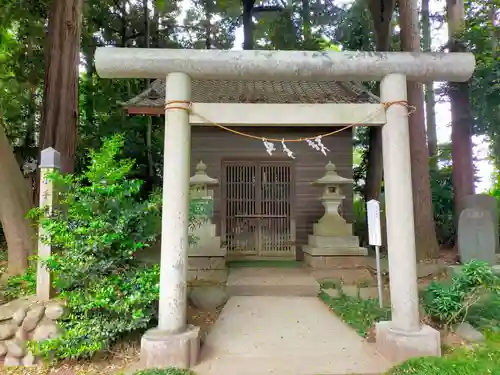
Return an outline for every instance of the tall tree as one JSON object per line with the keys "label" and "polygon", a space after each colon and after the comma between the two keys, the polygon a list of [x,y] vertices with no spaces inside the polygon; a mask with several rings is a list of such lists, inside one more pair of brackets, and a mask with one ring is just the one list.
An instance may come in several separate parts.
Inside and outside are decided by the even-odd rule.
{"label": "tall tree", "polygon": [[[10,143],[6,136],[4,129],[4,124],[0,122],[0,219],[7,243],[8,249],[8,274],[13,275],[20,274],[25,271],[28,265],[28,255],[34,251],[33,243],[34,232],[29,222],[25,217],[31,207],[31,202],[29,198],[27,186],[22,174],[17,163]],[[0,121],[3,115],[0,112]]]}
{"label": "tall tree", "polygon": [[[460,83],[450,82],[448,85],[448,93],[451,104],[451,123],[452,159],[453,167],[452,171],[454,192],[455,208],[455,214],[457,218],[460,214],[461,206],[464,197],[474,193],[474,174],[472,140],[472,125],[473,121],[469,97],[469,82],[464,82]],[[449,48],[450,52],[463,52],[467,49],[461,38],[461,34],[463,30],[465,14],[463,0],[447,0],[447,5]]]}
{"label": "tall tree", "polygon": [[307,45],[311,40],[312,35],[311,26],[311,13],[310,0],[302,0],[302,7],[301,11],[302,21],[302,30],[304,42]]}
{"label": "tall tree", "polygon": [[[154,184],[155,176],[154,165],[154,161],[152,147],[152,134],[153,120],[151,116],[148,116],[146,122],[147,120],[147,125],[145,135],[146,152],[147,156],[148,172],[147,171],[148,178],[145,183],[149,191],[151,190]],[[144,48],[150,48],[151,38],[151,28],[150,11],[149,7],[148,0],[143,0],[142,4],[143,8],[144,28]],[[149,87],[152,81],[146,80],[146,85]],[[154,10],[154,18],[156,19],[157,10]],[[153,7],[156,7],[156,4],[153,4]],[[154,33],[156,34],[156,29]]]}
{"label": "tall tree", "polygon": [[[437,148],[438,144],[437,139],[436,118],[435,113],[435,98],[433,86],[433,82],[427,82],[425,85],[425,93],[426,123],[428,147],[431,168],[436,169],[438,164],[437,161]],[[430,4],[430,0],[422,0],[421,23],[422,21],[422,42],[424,52],[431,52],[431,44],[432,40],[431,35]]]}
{"label": "tall tree", "polygon": [[78,116],[78,82],[81,22],[83,0],[52,0],[49,13],[48,30],[48,42],[46,52],[46,63],[42,120],[40,139],[41,150],[51,146],[61,153],[61,168],[63,172],[70,172],[74,171],[77,136]]}
{"label": "tall tree", "polygon": [[[369,146],[367,158],[367,172],[365,190],[365,200],[368,201],[372,199],[380,200],[381,187],[383,176],[382,145],[381,127],[370,127],[369,132]],[[392,22],[396,1],[394,0],[369,0],[369,9],[372,17],[373,27],[375,31],[376,51],[389,51],[392,33]]]}
{"label": "tall tree", "polygon": [[500,0],[479,0],[466,5],[466,25],[463,39],[466,43],[468,51],[474,53],[476,61],[476,68],[471,83],[470,98],[473,112],[474,124],[474,131],[481,135],[486,134],[489,138],[491,153],[497,168],[500,170],[500,88],[498,76],[500,69],[500,50],[498,41],[500,40]]}
{"label": "tall tree", "polygon": [[[415,225],[417,258],[422,259],[436,256],[439,250],[436,235],[435,224],[433,215],[432,198],[430,186],[429,167],[429,161],[427,145],[425,124],[423,87],[420,83],[408,82],[408,103],[416,108],[409,120],[411,162]],[[401,32],[401,46],[403,51],[414,52],[420,51],[420,31],[418,19],[418,10],[417,0],[400,0],[399,5]]]}
{"label": "tall tree", "polygon": [[287,3],[284,1],[279,1],[280,4],[276,5],[273,4],[269,5],[256,6],[256,0],[241,0],[242,4],[242,14],[244,38],[243,45],[243,50],[250,50],[254,49],[254,23],[253,19],[254,15],[258,13],[271,12],[281,12],[285,10]]}
{"label": "tall tree", "polygon": [[38,94],[43,76],[43,54],[44,28],[46,17],[46,9],[43,2],[27,2],[22,5],[17,2],[11,2],[3,7],[0,16],[0,172],[0,220],[7,244],[8,252],[8,275],[21,274],[28,267],[28,257],[34,250],[34,231],[31,222],[25,218],[32,205],[32,191],[23,175],[21,168],[25,162],[36,155],[36,133],[38,129],[38,109],[39,105]]}

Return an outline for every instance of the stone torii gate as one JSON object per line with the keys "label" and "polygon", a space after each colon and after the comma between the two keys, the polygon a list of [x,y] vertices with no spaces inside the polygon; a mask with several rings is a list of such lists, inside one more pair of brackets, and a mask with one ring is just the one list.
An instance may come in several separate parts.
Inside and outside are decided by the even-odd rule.
{"label": "stone torii gate", "polygon": [[[407,106],[403,105],[407,99],[407,79],[420,82],[439,81],[467,81],[471,76],[476,64],[471,53],[404,53],[273,51],[247,51],[143,49],[101,47],[97,49],[95,57],[97,71],[102,78],[166,78],[166,127],[165,132],[159,318],[158,327],[145,333],[141,343],[141,359],[145,367],[164,367],[168,366],[189,367],[196,364],[199,345],[198,328],[186,325],[186,297],[190,155],[191,123],[210,124],[204,118],[223,125],[282,124],[286,121],[299,122],[304,125],[327,124],[336,125],[358,122],[367,114],[381,112],[369,125],[382,125],[383,161],[386,197],[387,241],[388,245],[392,321],[378,323],[376,333],[378,350],[389,359],[399,360],[422,355],[440,355],[440,332],[420,323],[419,315],[408,120]],[[399,104],[387,106],[385,112],[380,111],[383,104],[312,104],[308,105],[280,104],[193,103],[191,108],[191,80],[352,81],[380,80],[381,102]]]}

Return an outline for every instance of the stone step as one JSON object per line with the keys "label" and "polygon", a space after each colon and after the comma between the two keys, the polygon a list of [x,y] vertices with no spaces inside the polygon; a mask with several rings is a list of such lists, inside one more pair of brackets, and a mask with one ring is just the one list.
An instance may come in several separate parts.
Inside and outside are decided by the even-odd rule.
{"label": "stone step", "polygon": [[285,296],[308,297],[318,296],[319,290],[319,286],[299,285],[252,285],[228,285],[227,289],[229,296]]}
{"label": "stone step", "polygon": [[227,286],[227,291],[230,296],[290,296],[313,297],[318,295],[320,290],[319,283],[307,272],[303,269],[254,268],[242,268],[238,269],[231,269],[228,277]]}

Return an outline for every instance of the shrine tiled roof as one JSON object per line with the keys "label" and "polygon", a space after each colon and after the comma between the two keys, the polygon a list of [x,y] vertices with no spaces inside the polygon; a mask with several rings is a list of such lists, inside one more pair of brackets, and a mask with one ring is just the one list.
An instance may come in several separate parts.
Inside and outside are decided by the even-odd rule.
{"label": "shrine tiled roof", "polygon": [[[192,102],[197,103],[379,103],[379,98],[369,92],[365,86],[359,83],[351,82],[307,81],[246,81],[240,80],[236,81],[212,80],[192,80]],[[123,104],[125,108],[163,108],[165,104],[165,81],[159,79],[154,81],[148,89]]]}

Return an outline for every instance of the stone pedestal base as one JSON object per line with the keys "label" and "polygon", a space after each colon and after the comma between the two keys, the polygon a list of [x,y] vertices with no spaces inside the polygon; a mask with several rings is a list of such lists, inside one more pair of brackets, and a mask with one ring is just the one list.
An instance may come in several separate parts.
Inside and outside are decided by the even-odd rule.
{"label": "stone pedestal base", "polygon": [[198,360],[200,344],[199,338],[200,328],[188,324],[185,332],[174,334],[167,333],[156,328],[150,330],[145,333],[141,340],[141,354],[140,352],[141,367],[145,369],[173,367],[188,369],[196,365]]}
{"label": "stone pedestal base", "polygon": [[304,263],[308,266],[314,269],[326,269],[339,267],[341,265],[344,258],[363,258],[367,256],[368,252],[366,248],[356,247],[358,248],[330,249],[322,249],[312,248],[308,246],[304,246],[303,250],[304,252]]}
{"label": "stone pedestal base", "polygon": [[367,249],[359,246],[359,238],[350,234],[336,235],[331,233],[325,234],[327,230],[323,228],[323,234],[317,233],[322,227],[318,225],[315,229],[314,234],[308,236],[308,244],[303,246],[304,260],[306,265],[314,269],[325,269],[337,267],[338,257],[364,257],[368,255]]}
{"label": "stone pedestal base", "polygon": [[435,356],[441,356],[441,343],[440,332],[427,325],[422,325],[420,331],[411,333],[399,331],[391,329],[391,322],[380,322],[376,324],[376,345],[377,349],[384,357],[393,362],[403,362],[412,357]]}
{"label": "stone pedestal base", "polygon": [[226,256],[226,252],[225,248],[210,248],[208,249],[202,249],[198,251],[192,250],[188,253],[188,281],[194,283],[198,281],[206,281],[218,283],[224,283],[227,279]]}

